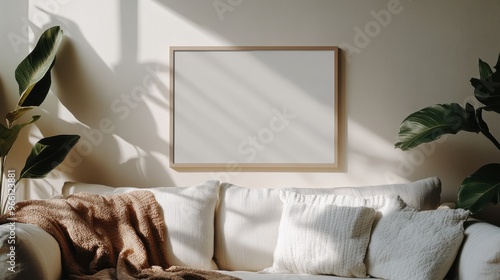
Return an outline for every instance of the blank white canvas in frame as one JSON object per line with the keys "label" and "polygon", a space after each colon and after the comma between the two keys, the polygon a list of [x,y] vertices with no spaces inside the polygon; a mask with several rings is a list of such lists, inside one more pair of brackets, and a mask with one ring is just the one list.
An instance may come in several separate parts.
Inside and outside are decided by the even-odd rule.
{"label": "blank white canvas in frame", "polygon": [[337,47],[279,47],[270,48],[262,47],[206,48],[172,47],[171,52],[172,63],[171,88],[172,116],[171,125],[171,167],[187,167],[218,168],[230,165],[245,167],[318,167],[336,167],[338,158],[337,61]]}

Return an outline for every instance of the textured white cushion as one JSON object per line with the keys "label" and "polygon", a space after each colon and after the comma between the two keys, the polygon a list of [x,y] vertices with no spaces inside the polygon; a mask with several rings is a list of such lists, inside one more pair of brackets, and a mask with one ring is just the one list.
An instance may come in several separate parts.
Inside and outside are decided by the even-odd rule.
{"label": "textured white cushion", "polygon": [[465,280],[473,280],[477,279],[488,280],[496,280],[500,279],[500,227],[484,222],[477,220],[465,222],[465,239],[458,258],[456,262],[458,274],[458,279]]}
{"label": "textured white cushion", "polygon": [[366,268],[364,262],[365,255],[370,238],[370,234],[376,211],[372,208],[364,207],[356,207],[336,206],[323,199],[308,200],[297,194],[284,192],[280,194],[284,205],[279,230],[279,235],[276,249],[274,253],[274,262],[272,267],[265,272],[281,273],[325,274],[352,277],[366,277]]}
{"label": "textured white cushion", "polygon": [[367,267],[369,275],[386,279],[420,279],[424,280],[443,279],[453,263],[463,239],[463,223],[468,216],[468,211],[461,209],[445,209],[426,211],[418,211],[408,208],[403,210],[390,213],[384,216],[374,228],[367,254]]}
{"label": "textured white cushion", "polygon": [[[282,211],[282,203],[279,197],[280,189],[252,189],[234,185],[229,183],[222,183],[220,190],[220,200],[215,219],[216,228],[215,233],[215,258],[219,269],[232,270],[259,271],[272,266],[274,250],[277,242],[280,219]],[[418,209],[435,209],[439,206],[441,188],[439,179],[433,177],[405,184],[381,185],[375,186],[327,188],[286,188],[295,192],[307,194],[334,194],[361,197],[388,195],[398,195],[411,206]]]}
{"label": "textured white cushion", "polygon": [[[193,267],[207,269],[218,269],[213,259],[214,249],[214,216],[218,198],[219,182],[213,180],[197,186],[183,187],[163,187],[142,189],[151,191],[162,208],[167,229],[167,260],[170,265]],[[103,195],[116,194],[133,191],[138,189],[128,187],[114,188],[101,185],[67,182],[63,187],[63,194],[66,195],[76,192],[81,192],[85,191]]]}

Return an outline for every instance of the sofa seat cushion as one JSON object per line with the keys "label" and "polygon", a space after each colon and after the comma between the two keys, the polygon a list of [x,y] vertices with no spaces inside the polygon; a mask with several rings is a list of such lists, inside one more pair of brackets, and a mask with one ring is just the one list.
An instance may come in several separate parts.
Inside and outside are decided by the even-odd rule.
{"label": "sofa seat cushion", "polygon": [[439,206],[441,187],[439,179],[434,177],[404,184],[398,184],[371,186],[330,188],[310,188],[252,189],[227,183],[221,183],[219,203],[216,213],[215,222],[215,259],[219,269],[229,270],[260,271],[273,265],[273,255],[277,244],[280,220],[282,214],[283,204],[280,199],[280,190],[287,190],[303,194],[328,194],[360,197],[383,196],[400,196],[408,206],[421,210],[435,209]]}
{"label": "sofa seat cushion", "polygon": [[82,183],[66,182],[61,193],[66,196],[76,192],[88,192],[103,195],[117,194],[129,192],[140,189],[151,191],[162,208],[167,230],[167,260],[169,265],[191,267],[205,269],[216,269],[217,267],[213,260],[214,248],[214,213],[218,198],[219,182],[211,180],[197,186],[183,187],[173,187],[139,188],[125,187],[115,188],[103,185]]}

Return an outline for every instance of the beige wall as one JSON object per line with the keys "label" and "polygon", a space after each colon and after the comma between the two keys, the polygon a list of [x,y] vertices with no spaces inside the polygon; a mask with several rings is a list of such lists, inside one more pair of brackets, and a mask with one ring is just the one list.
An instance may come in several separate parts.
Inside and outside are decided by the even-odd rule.
{"label": "beige wall", "polygon": [[[284,0],[186,0],[154,1],[83,0],[15,1],[0,2],[2,13],[1,25],[2,39],[0,88],[3,99],[13,107],[17,87],[12,72],[28,50],[26,24],[29,19],[32,43],[46,27],[60,24],[66,36],[53,73],[53,93],[42,106],[42,118],[14,149],[10,165],[19,170],[29,150],[27,138],[32,144],[42,135],[66,133],[80,134],[83,138],[64,164],[46,180],[24,182],[26,197],[45,197],[57,191],[66,179],[113,185],[151,186],[166,185],[190,185],[214,178],[252,187],[308,186],[313,187],[377,184],[409,181],[431,176],[439,176],[443,183],[443,200],[454,201],[460,181],[482,165],[497,160],[500,154],[482,135],[461,133],[410,152],[393,149],[400,122],[409,114],[428,105],[439,103],[474,101],[469,79],[478,75],[477,62],[479,57],[493,65],[500,50],[500,37],[496,31],[499,24],[500,5],[494,0],[483,1],[449,0],[438,1]],[[342,47],[341,68],[341,104],[343,112],[344,169],[335,173],[259,172],[233,174],[219,173],[176,172],[168,167],[169,115],[168,87],[169,47],[180,45],[204,46],[251,45],[334,45]],[[498,208],[486,214],[488,219],[500,222],[493,214]],[[2,102],[2,115],[7,110]],[[500,137],[500,130],[491,127]],[[494,115],[490,121],[499,122]]]}

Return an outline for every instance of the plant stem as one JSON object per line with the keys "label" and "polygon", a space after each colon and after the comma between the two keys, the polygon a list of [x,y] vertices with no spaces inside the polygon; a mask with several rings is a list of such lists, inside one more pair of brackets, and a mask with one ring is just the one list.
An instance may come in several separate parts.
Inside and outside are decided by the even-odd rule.
{"label": "plant stem", "polygon": [[[4,198],[6,202],[7,201],[6,196],[4,197],[3,181],[4,177],[4,173],[6,160],[6,156],[2,156],[1,159],[1,166],[0,189],[0,204]],[[3,214],[5,209],[5,204],[1,209],[0,215],[1,214]]]}
{"label": "plant stem", "polygon": [[483,134],[484,135],[493,143],[498,150],[500,150],[500,144],[489,131],[481,131]]}
{"label": "plant stem", "polygon": [[[6,208],[9,196],[7,195],[3,204],[2,209],[2,215],[5,211],[6,213]],[[14,184],[14,195],[17,191],[17,185],[20,180],[19,178]]]}

